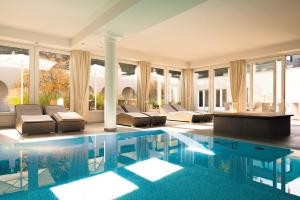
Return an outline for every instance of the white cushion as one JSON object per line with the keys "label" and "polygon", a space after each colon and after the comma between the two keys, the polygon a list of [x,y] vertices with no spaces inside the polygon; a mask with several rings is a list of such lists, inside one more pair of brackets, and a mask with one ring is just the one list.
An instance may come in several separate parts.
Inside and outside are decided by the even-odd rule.
{"label": "white cushion", "polygon": [[126,113],[127,115],[138,118],[143,117],[149,117],[146,115],[141,113],[135,112],[129,112],[131,113]]}
{"label": "white cushion", "polygon": [[74,112],[57,112],[55,115],[54,113],[55,117],[56,117],[61,120],[64,121],[71,121],[78,120],[82,120],[82,118],[78,113]]}
{"label": "white cushion", "polygon": [[44,122],[53,121],[53,120],[50,116],[46,115],[21,115],[20,117],[23,122]]}

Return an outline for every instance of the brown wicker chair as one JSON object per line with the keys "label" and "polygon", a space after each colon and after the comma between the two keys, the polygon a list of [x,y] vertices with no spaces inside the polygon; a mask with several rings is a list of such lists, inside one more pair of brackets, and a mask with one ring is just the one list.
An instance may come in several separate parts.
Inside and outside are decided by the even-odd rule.
{"label": "brown wicker chair", "polygon": [[167,117],[166,116],[161,114],[157,112],[141,112],[139,108],[137,106],[131,105],[122,105],[123,109],[128,113],[141,113],[146,115],[150,117],[151,121],[151,125],[165,125]]}
{"label": "brown wicker chair", "polygon": [[21,105],[21,104],[15,106],[16,116],[16,129],[22,134],[38,134],[54,132],[55,130],[55,121],[48,115],[43,115],[40,105],[34,104],[25,104]]}
{"label": "brown wicker chair", "polygon": [[151,118],[148,116],[144,114],[136,112],[130,113],[126,113],[123,108],[119,105],[117,105],[117,114],[116,118],[118,126],[119,125],[131,126],[135,127],[148,126],[151,124]]}
{"label": "brown wicker chair", "polygon": [[46,114],[50,115],[56,122],[56,132],[60,132],[79,131],[84,130],[85,126],[85,121],[80,115],[75,112],[70,112],[66,110],[64,106],[56,105],[48,105],[50,106],[45,106],[44,110]]}
{"label": "brown wicker chair", "polygon": [[171,104],[172,107],[177,111],[189,112],[192,113],[200,115],[199,118],[201,123],[202,122],[208,122],[212,121],[213,117],[213,114],[211,113],[196,111],[189,111],[182,106],[177,104]]}

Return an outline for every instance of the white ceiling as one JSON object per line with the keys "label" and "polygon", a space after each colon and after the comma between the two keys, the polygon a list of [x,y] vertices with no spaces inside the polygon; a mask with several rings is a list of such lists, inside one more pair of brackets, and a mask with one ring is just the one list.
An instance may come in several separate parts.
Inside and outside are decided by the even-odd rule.
{"label": "white ceiling", "polygon": [[176,16],[138,33],[133,34],[121,40],[119,44],[122,47],[128,48],[149,53],[154,53],[159,55],[181,59],[185,61],[192,61],[210,58],[261,47],[274,44],[295,40],[300,38],[300,11],[299,13],[300,4],[300,0],[209,0],[201,4]]}
{"label": "white ceiling", "polygon": [[[103,36],[106,31],[111,31],[124,35],[118,43],[118,48],[122,58],[139,60],[144,59],[148,61],[167,63],[169,61],[182,66],[188,63],[198,63],[202,60],[209,60],[231,54],[238,55],[238,52],[253,51],[267,47],[272,51],[271,45],[293,43],[290,41],[299,41],[293,48],[300,48],[300,28],[299,24],[300,14],[300,0],[173,0],[47,0],[0,0],[0,38],[12,38],[16,41],[28,41],[37,42],[42,45],[54,45],[70,49],[82,49],[103,54]],[[280,45],[285,50],[292,50],[291,45]],[[256,52],[262,54],[262,50]]]}
{"label": "white ceiling", "polygon": [[96,17],[109,8],[119,0],[0,0],[0,25],[41,33],[65,37],[72,37],[90,23],[94,21]]}

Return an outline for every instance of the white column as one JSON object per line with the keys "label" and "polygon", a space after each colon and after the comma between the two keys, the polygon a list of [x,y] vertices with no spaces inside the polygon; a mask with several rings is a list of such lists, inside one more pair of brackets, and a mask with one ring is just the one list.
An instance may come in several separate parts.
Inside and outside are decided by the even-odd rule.
{"label": "white column", "polygon": [[117,99],[116,90],[116,76],[117,68],[115,58],[115,50],[116,52],[115,45],[116,41],[114,37],[111,34],[107,34],[105,38],[105,86],[104,115],[104,131],[116,131],[116,97]]}

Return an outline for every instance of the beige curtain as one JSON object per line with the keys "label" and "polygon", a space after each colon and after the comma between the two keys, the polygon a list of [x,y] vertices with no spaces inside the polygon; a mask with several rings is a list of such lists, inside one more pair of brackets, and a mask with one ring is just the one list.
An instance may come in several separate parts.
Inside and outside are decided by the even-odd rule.
{"label": "beige curtain", "polygon": [[90,65],[91,61],[91,57],[89,52],[75,50],[71,52],[71,79],[73,87],[73,93],[74,111],[85,117],[88,112],[88,103],[89,87]]}
{"label": "beige curtain", "polygon": [[241,112],[245,110],[245,104],[246,84],[246,61],[244,60],[236,60],[238,61],[234,61],[230,62],[230,83],[231,91],[233,106],[233,111]]}
{"label": "beige curtain", "polygon": [[193,79],[193,69],[184,69],[183,72],[183,77],[182,94],[182,106],[189,110],[194,110],[194,102]]}
{"label": "beige curtain", "polygon": [[150,84],[151,67],[151,63],[143,61],[139,61],[138,63],[139,67],[138,82],[137,101],[138,105],[142,112],[143,111],[147,111],[148,109]]}

